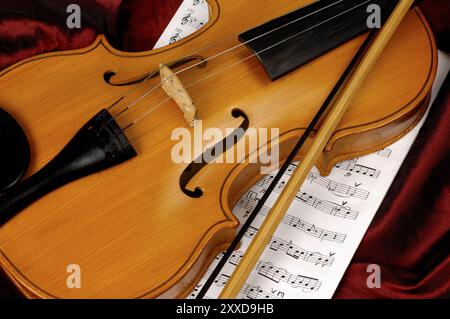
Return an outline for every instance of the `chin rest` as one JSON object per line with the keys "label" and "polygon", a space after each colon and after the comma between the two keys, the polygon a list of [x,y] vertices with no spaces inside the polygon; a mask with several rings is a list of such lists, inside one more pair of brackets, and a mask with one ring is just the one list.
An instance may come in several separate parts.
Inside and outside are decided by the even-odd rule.
{"label": "chin rest", "polygon": [[30,149],[28,141],[23,129],[17,121],[8,113],[3,109],[0,108],[0,186],[0,194],[18,183],[26,173],[29,165],[30,157]]}

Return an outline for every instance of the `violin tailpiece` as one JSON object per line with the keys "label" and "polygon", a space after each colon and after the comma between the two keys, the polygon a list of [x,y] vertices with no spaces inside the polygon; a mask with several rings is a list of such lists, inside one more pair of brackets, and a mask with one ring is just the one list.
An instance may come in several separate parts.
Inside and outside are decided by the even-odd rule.
{"label": "violin tailpiece", "polygon": [[39,171],[27,179],[11,188],[5,193],[0,196],[0,227],[22,210],[40,198],[62,186],[76,180],[119,164],[136,156],[136,152],[123,131],[107,110],[102,110],[84,125],[58,155]]}

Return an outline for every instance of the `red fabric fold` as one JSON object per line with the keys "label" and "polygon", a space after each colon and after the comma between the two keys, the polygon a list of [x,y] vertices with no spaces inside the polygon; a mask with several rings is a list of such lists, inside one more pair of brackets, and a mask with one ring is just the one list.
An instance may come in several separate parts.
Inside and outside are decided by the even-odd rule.
{"label": "red fabric fold", "polygon": [[120,10],[120,16],[119,23],[121,32],[120,35],[122,42],[121,50],[130,52],[151,50],[154,46],[177,10],[182,2],[182,0],[129,0],[124,2]]}
{"label": "red fabric fold", "polygon": [[[448,78],[442,91],[413,147],[354,257],[336,293],[335,298],[450,298],[450,184],[449,164],[450,108],[450,82]],[[0,70],[27,57],[46,52],[81,48],[89,45],[98,34],[106,34],[109,40],[116,48],[126,51],[139,51],[151,49],[179,6],[180,0],[3,0],[0,3]],[[431,25],[437,36],[441,49],[448,49],[450,5],[447,0],[427,0],[421,6],[427,16],[431,18]],[[84,11],[82,30],[68,30],[65,24],[67,15],[65,8],[68,3],[78,3]],[[382,285],[380,289],[369,289],[365,283],[369,275],[366,271],[369,264],[378,264],[381,268]],[[18,295],[5,278],[0,279],[0,297],[17,297]]]}
{"label": "red fabric fold", "polygon": [[[448,141],[450,134],[449,120],[450,116],[450,77],[448,77],[442,88],[439,96],[432,108],[427,120],[372,223],[353,259],[336,293],[335,298],[450,298],[450,218],[449,214],[450,202],[449,166],[450,160],[450,145]],[[378,264],[381,268],[382,283],[380,289],[371,289],[366,286],[367,275],[366,271],[369,264]]]}
{"label": "red fabric fold", "polygon": [[[1,0],[0,5],[0,70],[28,57],[47,52],[77,49],[85,47],[92,43],[98,34],[105,34],[113,45],[117,45],[117,17],[122,0],[79,0],[75,1],[69,0]],[[66,22],[68,15],[66,11],[67,6],[74,3],[80,5],[82,16],[82,29],[68,29]]]}

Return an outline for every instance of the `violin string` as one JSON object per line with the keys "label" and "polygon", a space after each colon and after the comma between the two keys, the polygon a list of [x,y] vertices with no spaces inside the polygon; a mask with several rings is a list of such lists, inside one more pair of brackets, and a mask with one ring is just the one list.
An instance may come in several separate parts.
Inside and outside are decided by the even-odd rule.
{"label": "violin string", "polygon": [[[109,111],[113,109],[113,108],[117,106],[119,102],[123,100],[134,92],[141,87],[149,80],[150,80],[155,72],[150,72],[146,77],[137,84],[134,88],[129,90],[111,105],[106,109]],[[182,60],[188,58],[201,52],[211,48],[227,41],[234,37],[234,35],[230,35],[221,40],[208,45],[192,52],[177,60]],[[158,70],[154,71],[158,72],[162,69],[158,66]],[[204,63],[204,60],[202,60],[202,63]],[[124,110],[120,111],[123,112]]]}
{"label": "violin string", "polygon": [[[368,0],[342,12],[319,23],[313,26],[299,32],[293,35],[274,44],[267,47],[231,64],[201,78],[192,82],[185,86],[186,89],[217,75],[238,65],[252,58],[276,47],[288,41],[321,25],[330,21],[363,5],[373,0]],[[145,118],[158,108],[170,100],[172,99],[170,97],[159,103],[150,109],[130,123],[124,127],[124,131],[128,129]],[[140,101],[158,88],[160,86],[156,86],[148,92],[138,99]],[[174,73],[175,76],[178,73]],[[166,81],[170,79],[170,76]],[[135,105],[134,101],[132,104]]]}
{"label": "violin string", "polygon": [[[210,61],[226,54],[251,43],[286,27],[313,15],[321,12],[338,4],[343,2],[343,0],[339,0],[324,7],[305,15],[300,17],[281,26],[275,28],[253,38],[247,41],[240,43],[203,60],[199,62],[195,63],[176,72],[174,72],[174,75],[178,75]],[[123,108],[115,117],[116,118],[125,112],[133,107],[163,85],[165,83],[162,82],[152,88],[140,97]],[[136,87],[123,96],[107,109],[110,110],[116,106],[122,100],[137,89]],[[213,44],[200,49],[190,55],[200,52],[217,44]],[[140,87],[152,77],[149,75],[137,86]],[[237,37],[234,35],[226,38],[216,43],[219,44],[227,40],[227,39]],[[164,81],[168,81],[172,78],[170,77]],[[366,3],[371,1],[366,1]],[[364,5],[362,4],[356,6]],[[188,57],[189,55],[185,56]]]}

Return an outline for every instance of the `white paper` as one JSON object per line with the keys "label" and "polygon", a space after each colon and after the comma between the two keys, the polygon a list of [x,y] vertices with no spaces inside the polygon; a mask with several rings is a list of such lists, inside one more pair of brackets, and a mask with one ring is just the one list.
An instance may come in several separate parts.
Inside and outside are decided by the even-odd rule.
{"label": "white paper", "polygon": [[[403,138],[387,148],[374,154],[337,164],[328,177],[319,176],[317,169],[313,169],[258,263],[241,291],[240,298],[261,299],[284,298],[331,298],[361,241],[421,128],[426,117]],[[208,8],[205,1],[185,0],[177,12],[158,42],[156,48],[175,42],[197,30],[208,21]],[[242,255],[276,199],[278,195],[276,191],[270,198],[266,206],[260,213],[248,231],[239,250],[231,258],[207,294],[207,298],[217,298]],[[235,208],[234,213],[242,223],[261,197],[272,177],[268,176],[259,182],[246,193]],[[450,56],[440,52],[438,74],[433,90],[432,100],[433,102],[450,68]],[[193,298],[202,286],[221,256],[219,255],[189,298]],[[286,173],[279,185],[279,191],[289,177],[291,172]]]}
{"label": "white paper", "polygon": [[[328,177],[319,176],[317,169],[313,169],[305,182],[254,270],[241,291],[240,298],[258,298],[327,299],[332,297],[353,256],[420,130],[426,117],[404,137],[384,150],[336,165]],[[239,258],[248,246],[255,233],[278,196],[278,192],[270,197],[266,207],[262,210],[245,237],[239,250],[230,259],[206,296],[208,298],[217,298],[226,281],[232,273]],[[234,213],[242,223],[256,204],[257,199],[261,197],[272,175],[261,180],[244,195],[234,209]],[[440,52],[438,74],[433,90],[432,100],[433,102],[450,68],[450,56]],[[217,258],[190,297],[194,298],[217,263]],[[279,191],[290,177],[293,170],[289,170],[277,186]]]}
{"label": "white paper", "polygon": [[185,0],[175,14],[171,20],[155,46],[154,49],[160,48],[167,45],[172,44],[193,33],[199,29],[209,21],[209,9],[206,0]]}

